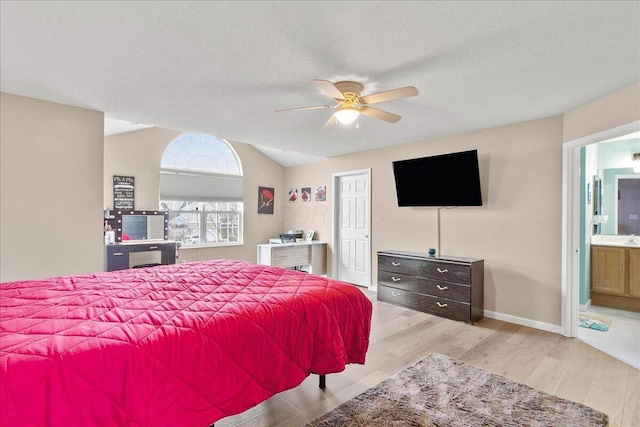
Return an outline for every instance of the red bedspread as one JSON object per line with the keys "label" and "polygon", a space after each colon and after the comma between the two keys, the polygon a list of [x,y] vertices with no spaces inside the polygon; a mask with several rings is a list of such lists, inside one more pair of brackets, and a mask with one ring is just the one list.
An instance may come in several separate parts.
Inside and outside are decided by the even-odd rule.
{"label": "red bedspread", "polygon": [[311,373],[324,374],[339,372],[349,363],[364,363],[368,346],[372,304],[358,288],[335,280],[274,267],[224,260],[164,266],[41,280],[3,283],[0,289],[0,426],[136,426],[206,426],[224,417],[244,411],[278,392],[297,386]]}

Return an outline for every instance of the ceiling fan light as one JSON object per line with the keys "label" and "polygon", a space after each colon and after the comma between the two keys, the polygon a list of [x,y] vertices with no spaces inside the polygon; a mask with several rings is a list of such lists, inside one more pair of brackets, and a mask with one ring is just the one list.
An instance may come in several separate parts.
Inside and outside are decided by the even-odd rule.
{"label": "ceiling fan light", "polygon": [[341,107],[336,109],[335,117],[340,123],[344,124],[348,124],[352,123],[356,120],[360,113],[356,108],[350,107]]}

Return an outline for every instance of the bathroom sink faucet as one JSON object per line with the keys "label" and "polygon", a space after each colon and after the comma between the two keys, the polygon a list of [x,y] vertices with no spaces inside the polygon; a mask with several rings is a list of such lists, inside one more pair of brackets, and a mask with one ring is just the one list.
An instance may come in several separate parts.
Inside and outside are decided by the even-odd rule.
{"label": "bathroom sink faucet", "polygon": [[630,244],[634,244],[632,245],[638,244],[638,242],[637,244],[635,240],[635,236],[636,235],[632,234],[631,233],[629,241],[626,243]]}

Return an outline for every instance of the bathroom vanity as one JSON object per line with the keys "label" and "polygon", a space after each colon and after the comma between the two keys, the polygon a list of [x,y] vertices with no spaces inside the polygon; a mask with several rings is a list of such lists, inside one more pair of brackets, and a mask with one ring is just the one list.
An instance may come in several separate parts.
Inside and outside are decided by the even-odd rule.
{"label": "bathroom vanity", "polygon": [[591,301],[593,305],[603,306],[620,309],[640,312],[640,245],[622,241],[608,240],[600,240],[592,241],[591,250]]}

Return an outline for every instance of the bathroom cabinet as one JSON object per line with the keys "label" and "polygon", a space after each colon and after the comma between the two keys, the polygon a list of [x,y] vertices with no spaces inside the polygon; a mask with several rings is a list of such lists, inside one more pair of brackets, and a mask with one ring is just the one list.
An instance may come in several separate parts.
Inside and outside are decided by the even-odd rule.
{"label": "bathroom cabinet", "polygon": [[635,248],[619,246],[596,246],[591,246],[591,300],[593,305],[603,306],[627,310],[640,311],[640,248]]}

